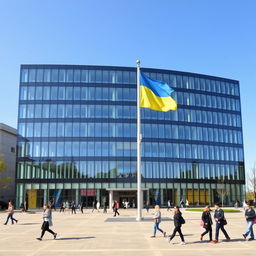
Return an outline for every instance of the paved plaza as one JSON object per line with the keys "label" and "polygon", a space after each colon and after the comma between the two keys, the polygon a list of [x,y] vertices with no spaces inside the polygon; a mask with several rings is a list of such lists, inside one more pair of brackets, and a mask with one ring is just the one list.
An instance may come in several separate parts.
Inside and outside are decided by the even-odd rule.
{"label": "paved plaza", "polygon": [[[143,210],[144,222],[135,222],[136,210],[132,209],[126,210],[121,209],[119,217],[114,218],[112,213],[105,214],[96,212],[92,213],[90,209],[86,209],[84,215],[78,211],[76,215],[72,215],[69,211],[65,213],[53,212],[53,220],[54,226],[51,228],[58,233],[57,239],[53,241],[52,234],[46,233],[42,242],[35,239],[40,235],[41,220],[42,212],[37,212],[33,214],[27,213],[15,213],[14,217],[19,220],[18,224],[11,225],[9,222],[7,226],[3,225],[6,218],[6,213],[0,212],[0,255],[18,256],[65,255],[88,255],[92,256],[111,255],[132,255],[137,256],[152,255],[159,256],[172,255],[176,254],[180,256],[197,255],[197,256],[206,255],[255,255],[255,251],[256,241],[244,241],[241,236],[245,229],[245,222],[243,212],[226,214],[228,224],[226,228],[231,238],[230,242],[221,241],[217,244],[211,244],[199,241],[200,234],[203,230],[199,225],[201,213],[189,212],[183,212],[186,223],[183,227],[183,231],[187,245],[179,245],[180,240],[177,235],[169,245],[159,232],[156,238],[150,238],[153,230],[152,213],[152,209],[148,215]],[[162,208],[162,214],[163,220],[160,227],[169,234],[173,228],[172,213]],[[220,239],[224,238],[222,233],[220,233]]]}

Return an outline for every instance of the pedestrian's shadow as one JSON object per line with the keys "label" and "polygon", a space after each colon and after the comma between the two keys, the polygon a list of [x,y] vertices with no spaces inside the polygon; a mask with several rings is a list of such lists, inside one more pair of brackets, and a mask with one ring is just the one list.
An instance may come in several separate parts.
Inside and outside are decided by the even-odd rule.
{"label": "pedestrian's shadow", "polygon": [[97,238],[93,236],[90,237],[71,237],[57,238],[54,240],[81,240],[90,239]]}
{"label": "pedestrian's shadow", "polygon": [[227,243],[234,242],[246,242],[246,240],[241,238],[236,238],[238,239],[232,239],[228,241],[222,240],[222,242],[229,242]]}
{"label": "pedestrian's shadow", "polygon": [[[225,243],[240,242],[245,242],[245,239],[239,238],[235,239],[232,239],[228,241],[222,240],[219,241],[219,243]],[[187,244],[196,244],[209,243],[209,240],[202,240],[204,241],[199,241],[187,242]]]}
{"label": "pedestrian's shadow", "polygon": [[40,223],[22,223],[20,224],[18,225],[33,225],[42,224]]}

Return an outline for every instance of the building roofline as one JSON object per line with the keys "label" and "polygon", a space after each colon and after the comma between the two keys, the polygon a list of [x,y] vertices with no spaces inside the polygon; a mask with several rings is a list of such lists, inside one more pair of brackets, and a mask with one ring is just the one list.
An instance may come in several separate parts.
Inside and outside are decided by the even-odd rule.
{"label": "building roofline", "polygon": [[17,129],[14,128],[3,123],[0,123],[0,131],[3,131],[15,136],[17,136]]}
{"label": "building roofline", "polygon": [[[61,64],[21,64],[21,68],[62,68],[69,69],[67,68],[78,69],[82,69],[80,68],[89,69],[97,69],[114,70],[119,69],[117,70],[124,71],[136,71],[136,67],[118,66],[114,66],[94,65],[81,65]],[[237,83],[240,84],[238,80],[221,77],[202,74],[190,72],[181,71],[164,69],[151,68],[141,67],[141,70],[145,72],[150,72],[167,73],[171,74],[189,76],[202,78],[214,80],[221,80],[227,82]]]}

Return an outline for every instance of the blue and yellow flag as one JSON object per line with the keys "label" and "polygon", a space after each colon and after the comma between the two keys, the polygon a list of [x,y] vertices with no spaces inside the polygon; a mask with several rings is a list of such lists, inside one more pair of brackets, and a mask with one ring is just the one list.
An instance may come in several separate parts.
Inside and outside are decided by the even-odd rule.
{"label": "blue and yellow flag", "polygon": [[171,110],[176,110],[177,108],[177,104],[175,100],[171,97],[171,93],[175,90],[171,89],[168,84],[164,82],[151,79],[141,72],[140,75],[140,107],[149,108],[153,110],[159,111],[163,111],[165,112]]}

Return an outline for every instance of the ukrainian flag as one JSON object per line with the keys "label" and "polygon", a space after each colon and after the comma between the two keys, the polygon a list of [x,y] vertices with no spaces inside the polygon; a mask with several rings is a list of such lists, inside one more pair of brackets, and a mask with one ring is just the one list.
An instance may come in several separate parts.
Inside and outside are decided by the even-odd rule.
{"label": "ukrainian flag", "polygon": [[171,93],[174,91],[167,83],[160,81],[151,79],[141,72],[140,75],[140,107],[149,108],[153,110],[159,111],[163,111],[165,112],[171,110],[176,110],[177,108],[177,104],[175,100],[171,97]]}

